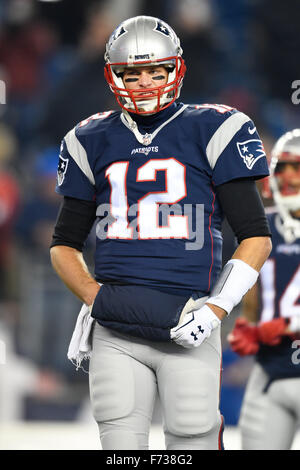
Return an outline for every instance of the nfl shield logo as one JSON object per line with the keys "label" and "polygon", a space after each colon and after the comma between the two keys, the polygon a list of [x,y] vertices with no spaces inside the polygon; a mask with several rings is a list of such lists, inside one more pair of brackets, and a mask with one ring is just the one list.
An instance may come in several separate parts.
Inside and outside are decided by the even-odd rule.
{"label": "nfl shield logo", "polygon": [[237,147],[240,155],[248,169],[251,170],[257,161],[261,158],[265,156],[265,152],[261,140],[257,139],[252,139],[242,142],[237,142]]}
{"label": "nfl shield logo", "polygon": [[151,144],[152,140],[152,135],[147,133],[144,135],[143,136],[143,145],[145,145],[146,146]]}
{"label": "nfl shield logo", "polygon": [[62,184],[64,180],[65,176],[68,166],[69,159],[67,158],[63,158],[60,154],[59,156],[59,160],[57,174],[57,180],[58,186],[62,185]]}

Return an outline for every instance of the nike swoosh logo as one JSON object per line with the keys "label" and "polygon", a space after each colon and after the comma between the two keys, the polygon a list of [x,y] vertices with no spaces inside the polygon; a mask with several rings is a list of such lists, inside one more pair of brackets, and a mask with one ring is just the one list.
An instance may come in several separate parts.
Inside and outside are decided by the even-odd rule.
{"label": "nike swoosh logo", "polygon": [[254,134],[256,131],[256,127],[252,128],[252,130],[249,126],[248,128],[248,132],[251,134]]}

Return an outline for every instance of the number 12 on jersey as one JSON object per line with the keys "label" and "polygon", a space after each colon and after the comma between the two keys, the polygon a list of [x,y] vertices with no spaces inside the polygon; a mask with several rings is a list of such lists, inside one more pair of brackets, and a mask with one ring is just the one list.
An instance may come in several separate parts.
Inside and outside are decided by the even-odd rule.
{"label": "number 12 on jersey", "polygon": [[[159,212],[160,204],[175,204],[186,197],[186,170],[185,166],[172,157],[167,159],[152,159],[148,161],[137,170],[136,179],[136,184],[141,184],[148,181],[156,181],[157,175],[157,171],[165,171],[166,191],[150,192],[147,193],[137,201],[137,220],[139,236],[140,239],[180,238],[189,238],[188,221],[187,215],[168,215],[168,225],[164,226],[159,226]],[[111,214],[116,220],[108,227],[107,238],[133,239],[133,228],[129,225],[128,216],[129,209],[127,195],[127,175],[130,162],[125,161],[114,163],[107,168],[105,175],[109,181],[111,189],[110,203],[111,209]]]}

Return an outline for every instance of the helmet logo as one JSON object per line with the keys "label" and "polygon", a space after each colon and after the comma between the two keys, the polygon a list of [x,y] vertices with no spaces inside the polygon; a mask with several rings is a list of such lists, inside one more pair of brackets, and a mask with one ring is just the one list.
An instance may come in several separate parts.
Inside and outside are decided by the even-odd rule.
{"label": "helmet logo", "polygon": [[265,156],[265,152],[261,140],[257,139],[252,139],[242,142],[237,142],[237,146],[239,153],[245,164],[248,169],[251,170],[257,161],[261,158]]}
{"label": "helmet logo", "polygon": [[124,27],[124,26],[121,25],[120,27],[116,29],[114,33],[112,35],[112,40],[114,41],[116,40],[121,36],[126,33],[127,33],[127,32]]}
{"label": "helmet logo", "polygon": [[170,30],[164,25],[163,24],[162,22],[158,21],[157,20],[157,24],[155,30],[156,31],[157,31],[167,36],[171,36]]}

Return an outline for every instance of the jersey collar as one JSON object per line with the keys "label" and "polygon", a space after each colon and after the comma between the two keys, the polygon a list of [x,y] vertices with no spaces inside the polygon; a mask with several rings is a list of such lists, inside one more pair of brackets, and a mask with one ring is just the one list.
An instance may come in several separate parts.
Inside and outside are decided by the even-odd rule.
{"label": "jersey collar", "polygon": [[[122,122],[135,136],[138,142],[146,146],[150,145],[155,137],[161,129],[183,112],[188,105],[178,104],[174,104],[162,111],[153,115],[149,116],[134,116],[134,120],[132,115],[126,111],[122,112],[120,117]],[[146,131],[146,133],[142,134],[139,129],[139,127]]]}

